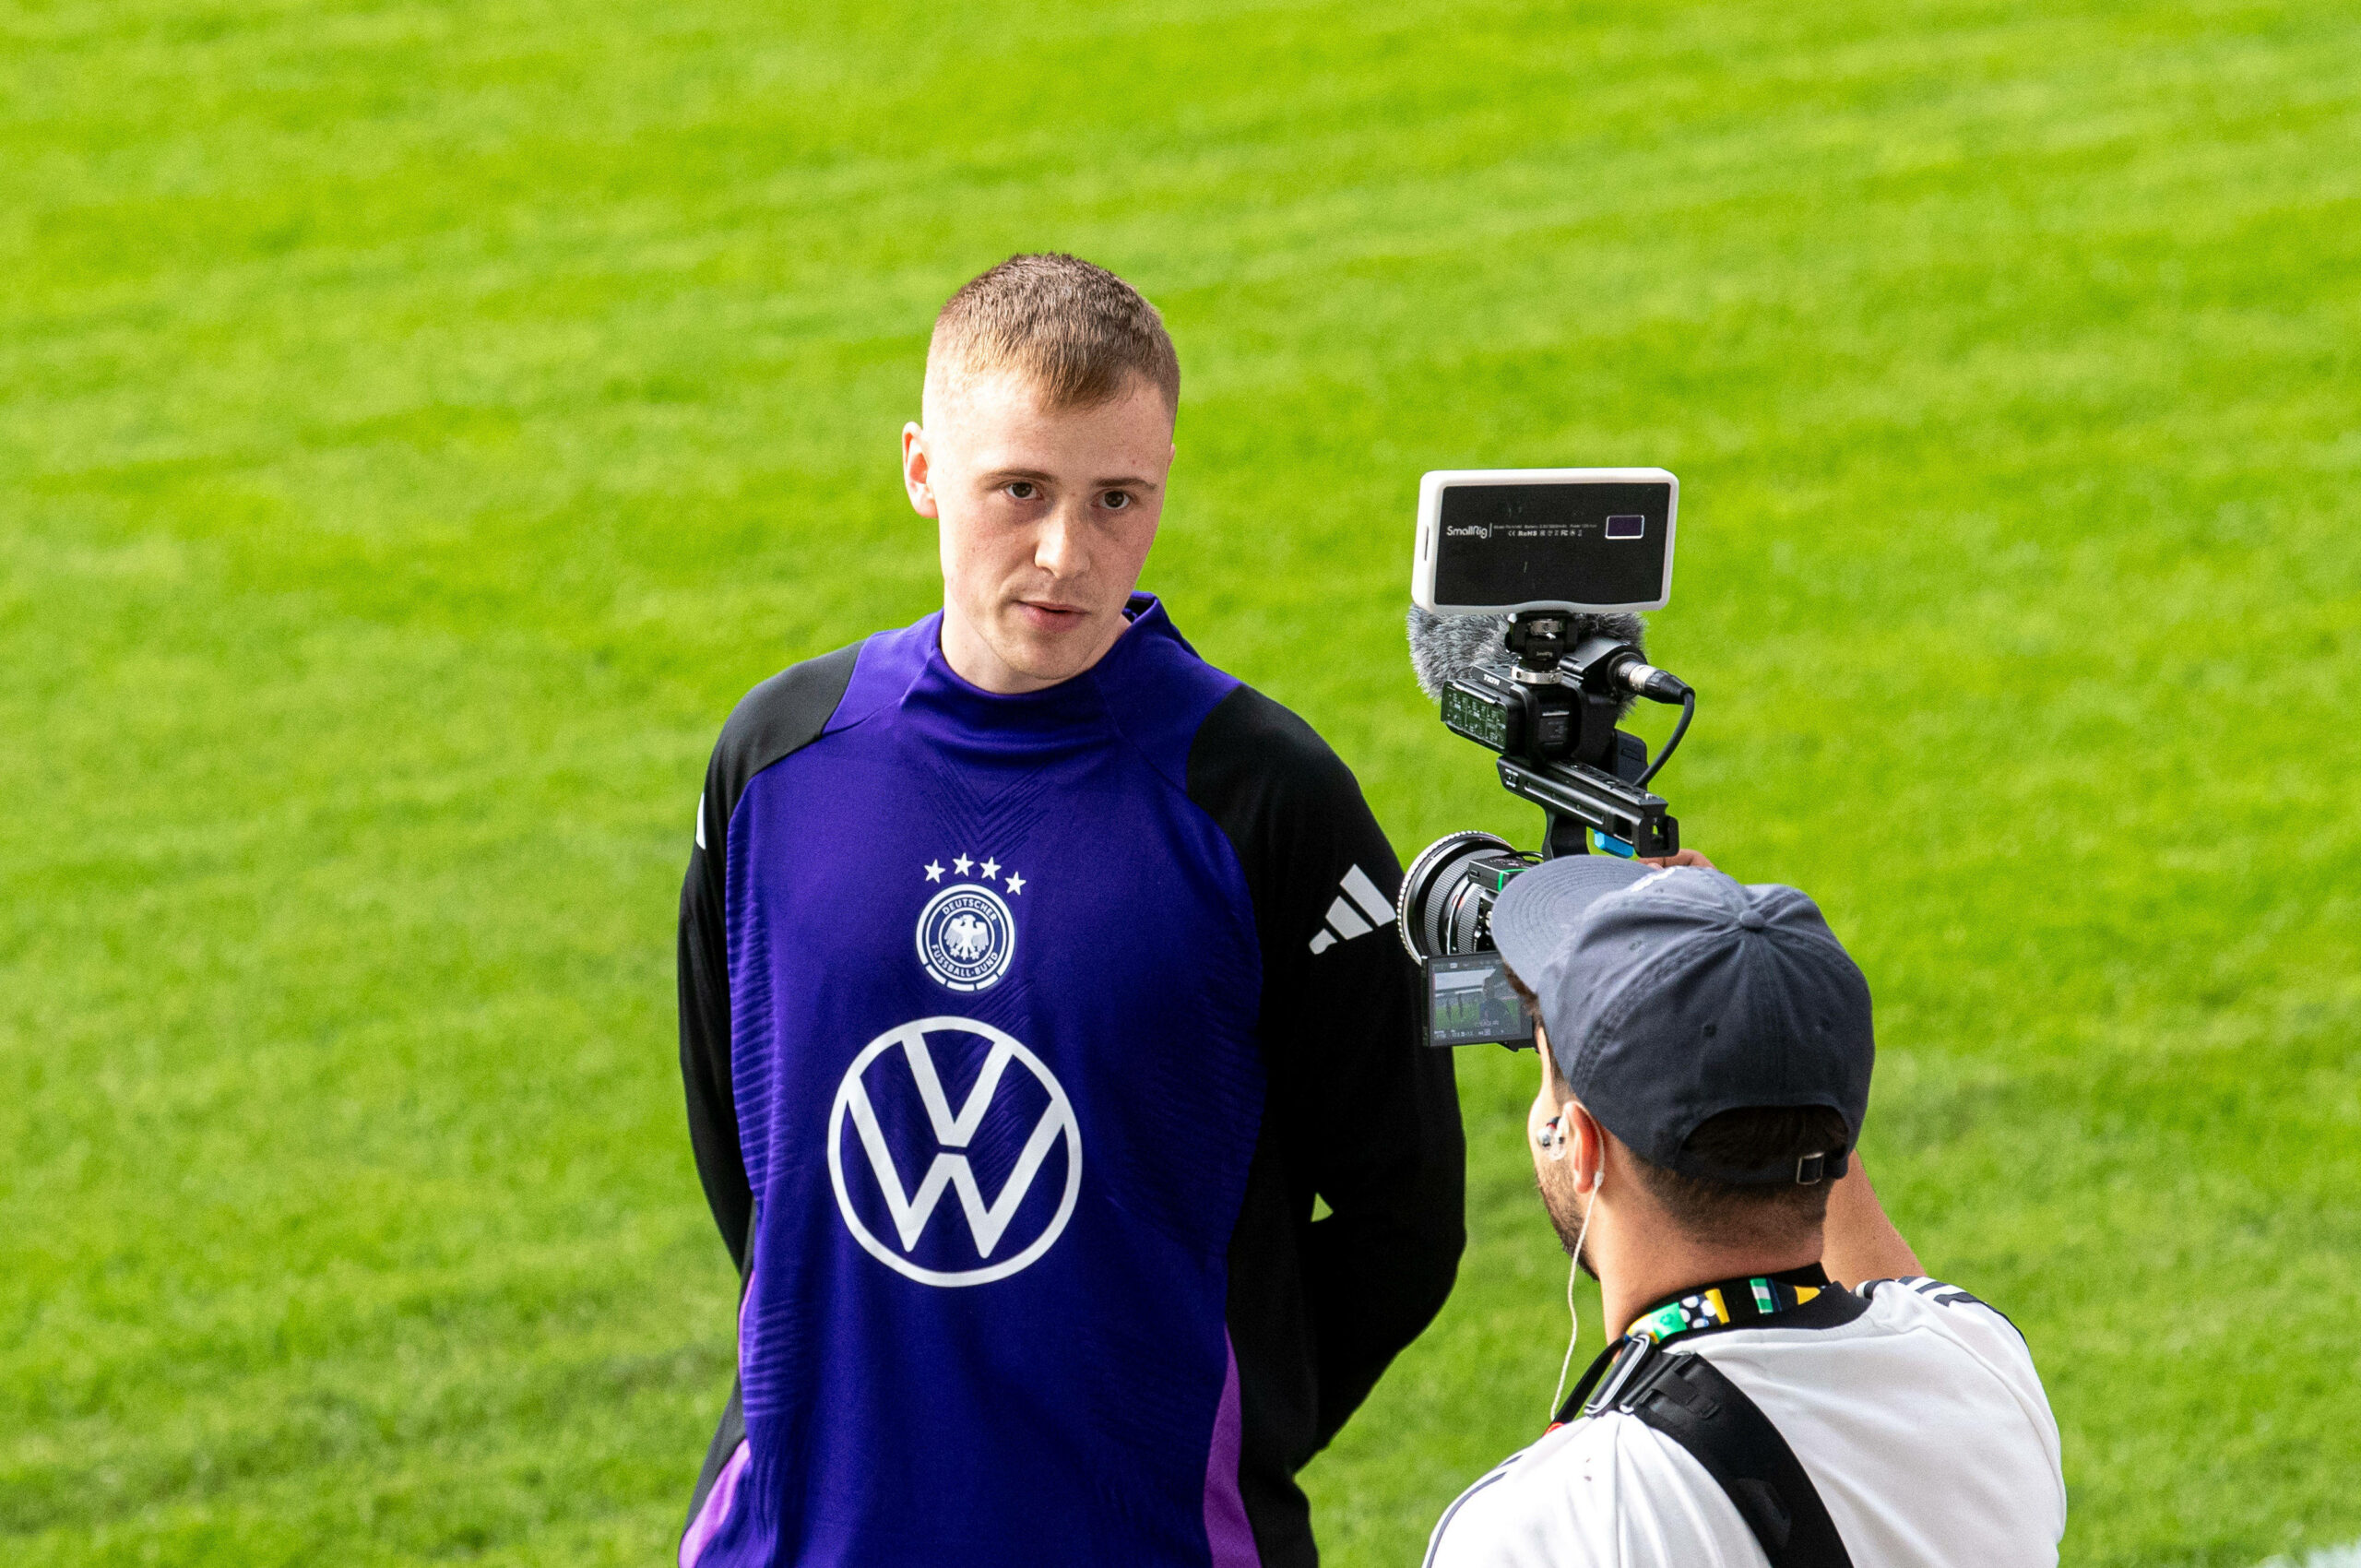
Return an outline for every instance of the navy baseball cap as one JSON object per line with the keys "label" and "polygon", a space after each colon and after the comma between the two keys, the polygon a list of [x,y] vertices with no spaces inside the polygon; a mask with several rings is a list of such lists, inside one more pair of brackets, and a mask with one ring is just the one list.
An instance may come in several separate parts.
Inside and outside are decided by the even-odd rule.
{"label": "navy baseball cap", "polygon": [[1721,872],[1691,867],[1666,869],[1599,855],[1552,859],[1513,878],[1490,912],[1491,939],[1508,965],[1536,995],[1560,1075],[1586,1110],[1648,1162],[1691,1176],[1742,1183],[1807,1179],[1794,1162],[1744,1170],[1707,1162],[1684,1148],[1689,1137],[1711,1117],[1738,1108],[1825,1106],[1842,1114],[1847,1130],[1844,1148],[1826,1150],[1828,1173],[1841,1173],[1865,1118],[1874,1052],[1868,982],[1807,895],[1783,885],[1743,885]]}

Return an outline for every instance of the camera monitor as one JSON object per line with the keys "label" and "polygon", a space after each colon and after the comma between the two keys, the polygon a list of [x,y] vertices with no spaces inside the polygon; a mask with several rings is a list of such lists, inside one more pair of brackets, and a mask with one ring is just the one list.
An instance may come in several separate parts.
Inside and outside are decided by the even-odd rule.
{"label": "camera monitor", "polygon": [[1669,598],[1679,484],[1675,475],[1659,468],[1459,470],[1430,471],[1421,478],[1413,597],[1419,608],[1440,614],[1492,614],[1548,608],[1598,613],[1661,609]]}
{"label": "camera monitor", "polygon": [[1430,957],[1424,966],[1428,997],[1428,1043],[1441,1048],[1495,1042],[1514,1049],[1535,1046],[1533,1023],[1508,980],[1504,960],[1494,951],[1462,956]]}

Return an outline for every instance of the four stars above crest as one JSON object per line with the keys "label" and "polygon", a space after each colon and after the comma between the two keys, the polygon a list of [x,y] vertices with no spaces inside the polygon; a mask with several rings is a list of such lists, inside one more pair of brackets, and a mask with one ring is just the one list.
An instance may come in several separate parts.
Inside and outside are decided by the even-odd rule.
{"label": "four stars above crest", "polygon": [[[965,853],[955,857],[949,869],[955,874],[963,878],[978,873],[987,881],[999,877],[1003,869],[995,859],[988,856],[979,864]],[[1026,885],[1026,878],[1011,869],[1003,883],[1009,896],[1020,896]],[[921,868],[925,880],[930,883],[941,883],[946,868],[938,861],[932,861]]]}

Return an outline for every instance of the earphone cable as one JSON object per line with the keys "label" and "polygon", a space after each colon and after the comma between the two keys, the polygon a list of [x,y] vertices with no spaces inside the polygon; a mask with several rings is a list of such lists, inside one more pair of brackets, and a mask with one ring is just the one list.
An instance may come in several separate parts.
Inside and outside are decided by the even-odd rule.
{"label": "earphone cable", "polygon": [[1566,1297],[1571,1326],[1569,1341],[1550,1405],[1548,1419],[1554,1423],[1560,1411],[1572,1357],[1579,1341],[1580,1324],[1575,1300],[1575,1287],[1583,1250],[1597,1190],[1596,1179],[1585,1204],[1583,1218],[1570,1261]]}

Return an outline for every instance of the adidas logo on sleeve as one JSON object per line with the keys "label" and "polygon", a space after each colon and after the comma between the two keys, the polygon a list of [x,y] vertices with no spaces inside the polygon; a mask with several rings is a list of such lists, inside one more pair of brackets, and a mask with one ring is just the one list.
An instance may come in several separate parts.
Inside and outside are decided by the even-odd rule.
{"label": "adidas logo on sleeve", "polygon": [[1395,911],[1372,881],[1359,866],[1354,865],[1343,875],[1340,893],[1326,910],[1326,925],[1310,940],[1310,951],[1317,956],[1341,941],[1348,941],[1392,923]]}

